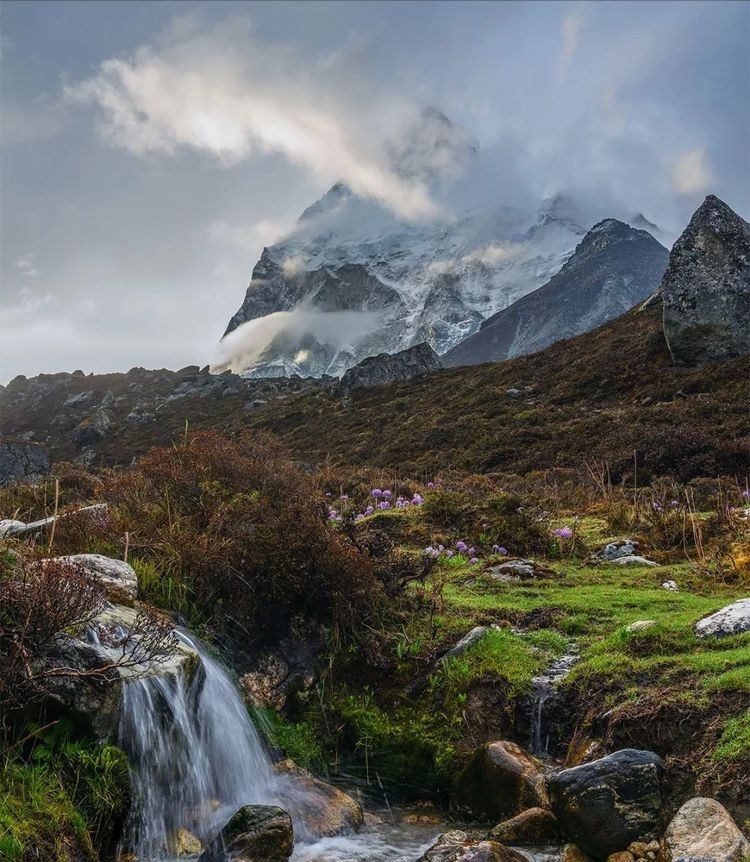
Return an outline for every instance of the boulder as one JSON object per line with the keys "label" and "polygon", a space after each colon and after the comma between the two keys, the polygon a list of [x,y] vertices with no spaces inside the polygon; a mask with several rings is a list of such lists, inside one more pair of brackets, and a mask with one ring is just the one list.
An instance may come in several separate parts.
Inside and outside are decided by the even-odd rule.
{"label": "boulder", "polygon": [[342,392],[349,392],[355,389],[371,387],[414,378],[442,368],[441,362],[437,354],[429,344],[424,342],[393,354],[383,353],[365,359],[344,373],[340,385]]}
{"label": "boulder", "polygon": [[648,566],[655,567],[659,564],[640,555],[622,555],[610,561],[613,565],[624,566]]}
{"label": "boulder", "polygon": [[50,459],[48,451],[44,445],[23,440],[5,437],[0,439],[0,485],[15,481],[33,480],[50,472]]}
{"label": "boulder", "polygon": [[499,564],[490,566],[484,570],[484,574],[495,580],[510,582],[517,582],[525,580],[551,577],[556,574],[551,568],[544,566],[533,560],[521,559],[511,559]]}
{"label": "boulder", "polygon": [[12,536],[21,532],[25,529],[26,525],[25,523],[15,519],[4,519],[0,521],[0,539],[8,536]]}
{"label": "boulder", "polygon": [[538,807],[530,808],[518,815],[499,824],[492,829],[488,837],[493,840],[503,843],[517,844],[522,846],[531,845],[541,845],[557,843],[561,838],[560,829],[555,816],[550,810]]}
{"label": "boulder", "polygon": [[715,195],[709,195],[695,213],[686,229],[673,245],[669,258],[669,265],[661,283],[664,334],[673,359],[677,364],[694,366],[744,355],[750,350],[750,225]]}
{"label": "boulder", "polygon": [[615,560],[622,557],[632,556],[636,555],[638,543],[635,539],[621,539],[607,544],[598,551],[593,554],[591,559],[595,562],[607,562]]}
{"label": "boulder", "polygon": [[639,633],[647,630],[657,625],[658,624],[656,620],[638,620],[626,626],[625,630],[629,633]]}
{"label": "boulder", "polygon": [[559,862],[591,862],[591,858],[576,845],[572,844],[566,844],[562,849],[559,859]]}
{"label": "boulder", "polygon": [[633,841],[653,838],[658,824],[662,798],[662,780],[665,767],[662,759],[652,752],[632,749],[625,749],[588,763],[562,770],[550,777],[547,783],[551,806],[565,834],[583,850],[598,860],[604,860],[611,854],[625,849]]}
{"label": "boulder", "polygon": [[241,859],[247,862],[287,862],[293,850],[294,838],[291,819],[288,813],[282,809],[274,806],[248,805],[238,810],[199,857],[197,862],[227,862],[234,859]]}
{"label": "boulder", "polygon": [[135,570],[126,562],[97,554],[77,554],[58,557],[59,561],[71,564],[82,569],[96,579],[106,590],[109,600],[115,602],[132,601],[137,598],[138,588],[138,580]]}
{"label": "boulder", "polygon": [[750,843],[742,834],[724,807],[714,799],[697,797],[686,802],[678,811],[668,826],[662,843],[664,862],[740,862],[750,856]]}
{"label": "boulder", "polygon": [[526,857],[517,852],[494,841],[474,841],[464,832],[457,830],[445,833],[438,838],[437,842],[422,855],[417,862],[527,862]]}
{"label": "boulder", "polygon": [[279,776],[278,788],[280,797],[295,813],[295,828],[299,837],[310,839],[334,836],[359,831],[364,821],[362,806],[350,796],[332,785],[314,777],[291,760],[288,759],[276,764],[275,769]]}
{"label": "boulder", "polygon": [[735,602],[698,621],[695,626],[695,635],[701,638],[712,636],[721,637],[744,633],[750,631],[750,597]]}
{"label": "boulder", "polygon": [[85,419],[75,427],[71,435],[72,441],[79,449],[91,444],[99,442],[104,438],[112,423],[107,413],[103,408],[99,408],[93,415]]}
{"label": "boulder", "polygon": [[497,822],[518,814],[528,808],[548,806],[542,763],[514,742],[506,741],[496,741],[484,745],[476,751],[459,775],[452,801],[452,807],[456,810]]}

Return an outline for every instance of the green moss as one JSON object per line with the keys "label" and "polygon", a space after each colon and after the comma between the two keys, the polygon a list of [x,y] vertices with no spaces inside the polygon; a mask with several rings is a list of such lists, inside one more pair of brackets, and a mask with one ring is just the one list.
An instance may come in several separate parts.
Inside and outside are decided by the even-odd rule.
{"label": "green moss", "polygon": [[253,710],[252,716],[255,722],[261,729],[271,744],[276,746],[283,752],[284,756],[293,759],[298,765],[314,770],[326,766],[326,756],[324,752],[320,733],[313,721],[289,722],[273,709]]}

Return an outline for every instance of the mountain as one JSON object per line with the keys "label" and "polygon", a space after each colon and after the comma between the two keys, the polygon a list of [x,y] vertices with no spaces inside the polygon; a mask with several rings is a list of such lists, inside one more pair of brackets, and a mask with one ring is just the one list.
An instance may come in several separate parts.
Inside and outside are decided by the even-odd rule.
{"label": "mountain", "polygon": [[648,296],[658,287],[668,262],[668,252],[651,234],[614,219],[607,219],[594,226],[585,236],[561,270],[544,285],[486,320],[477,332],[447,352],[442,360],[446,367],[491,362],[537,351],[556,341],[593,329],[623,313]]}
{"label": "mountain", "polygon": [[663,303],[663,320],[665,336],[674,361],[688,366],[750,354],[750,225],[715,195],[709,195],[694,214],[686,229],[674,244],[660,290]]}

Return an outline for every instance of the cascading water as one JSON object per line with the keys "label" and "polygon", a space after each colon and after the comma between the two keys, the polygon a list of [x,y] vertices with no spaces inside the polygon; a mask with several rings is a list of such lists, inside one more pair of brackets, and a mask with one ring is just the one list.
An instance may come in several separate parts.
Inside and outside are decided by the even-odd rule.
{"label": "cascading water", "polygon": [[141,861],[169,859],[176,830],[183,827],[203,841],[215,835],[226,820],[240,807],[247,804],[275,804],[277,795],[270,760],[259,735],[250,720],[237,690],[223,669],[209,657],[199,643],[184,633],[179,637],[198,654],[200,664],[191,676],[179,673],[162,676],[156,675],[132,681],[125,686],[122,697],[119,730],[119,743],[129,756],[133,797],[126,847]]}
{"label": "cascading water", "polygon": [[550,745],[549,734],[545,722],[546,717],[545,708],[548,703],[555,695],[560,682],[565,678],[578,658],[578,650],[577,645],[571,643],[566,653],[554,660],[546,672],[532,680],[529,750],[537,756],[544,757],[550,755]]}

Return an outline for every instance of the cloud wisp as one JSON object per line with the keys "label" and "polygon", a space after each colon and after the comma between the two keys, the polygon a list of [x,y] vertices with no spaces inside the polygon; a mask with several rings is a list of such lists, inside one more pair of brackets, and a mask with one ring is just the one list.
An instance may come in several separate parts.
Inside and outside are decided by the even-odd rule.
{"label": "cloud wisp", "polygon": [[[255,40],[247,18],[233,18],[204,29],[188,19],[173,25],[150,44],[141,45],[131,56],[106,59],[91,77],[65,86],[65,98],[72,103],[92,104],[98,109],[101,132],[108,142],[138,155],[153,153],[173,154],[185,148],[211,155],[225,165],[237,164],[255,153],[281,154],[320,181],[332,182],[340,178],[356,193],[380,202],[402,218],[415,219],[435,216],[436,208],[423,177],[402,172],[392,163],[393,139],[399,140],[414,119],[416,106],[402,94],[373,90],[357,71],[357,59],[344,49],[310,62],[289,44]],[[445,150],[434,146],[435,168],[442,170]]]}

